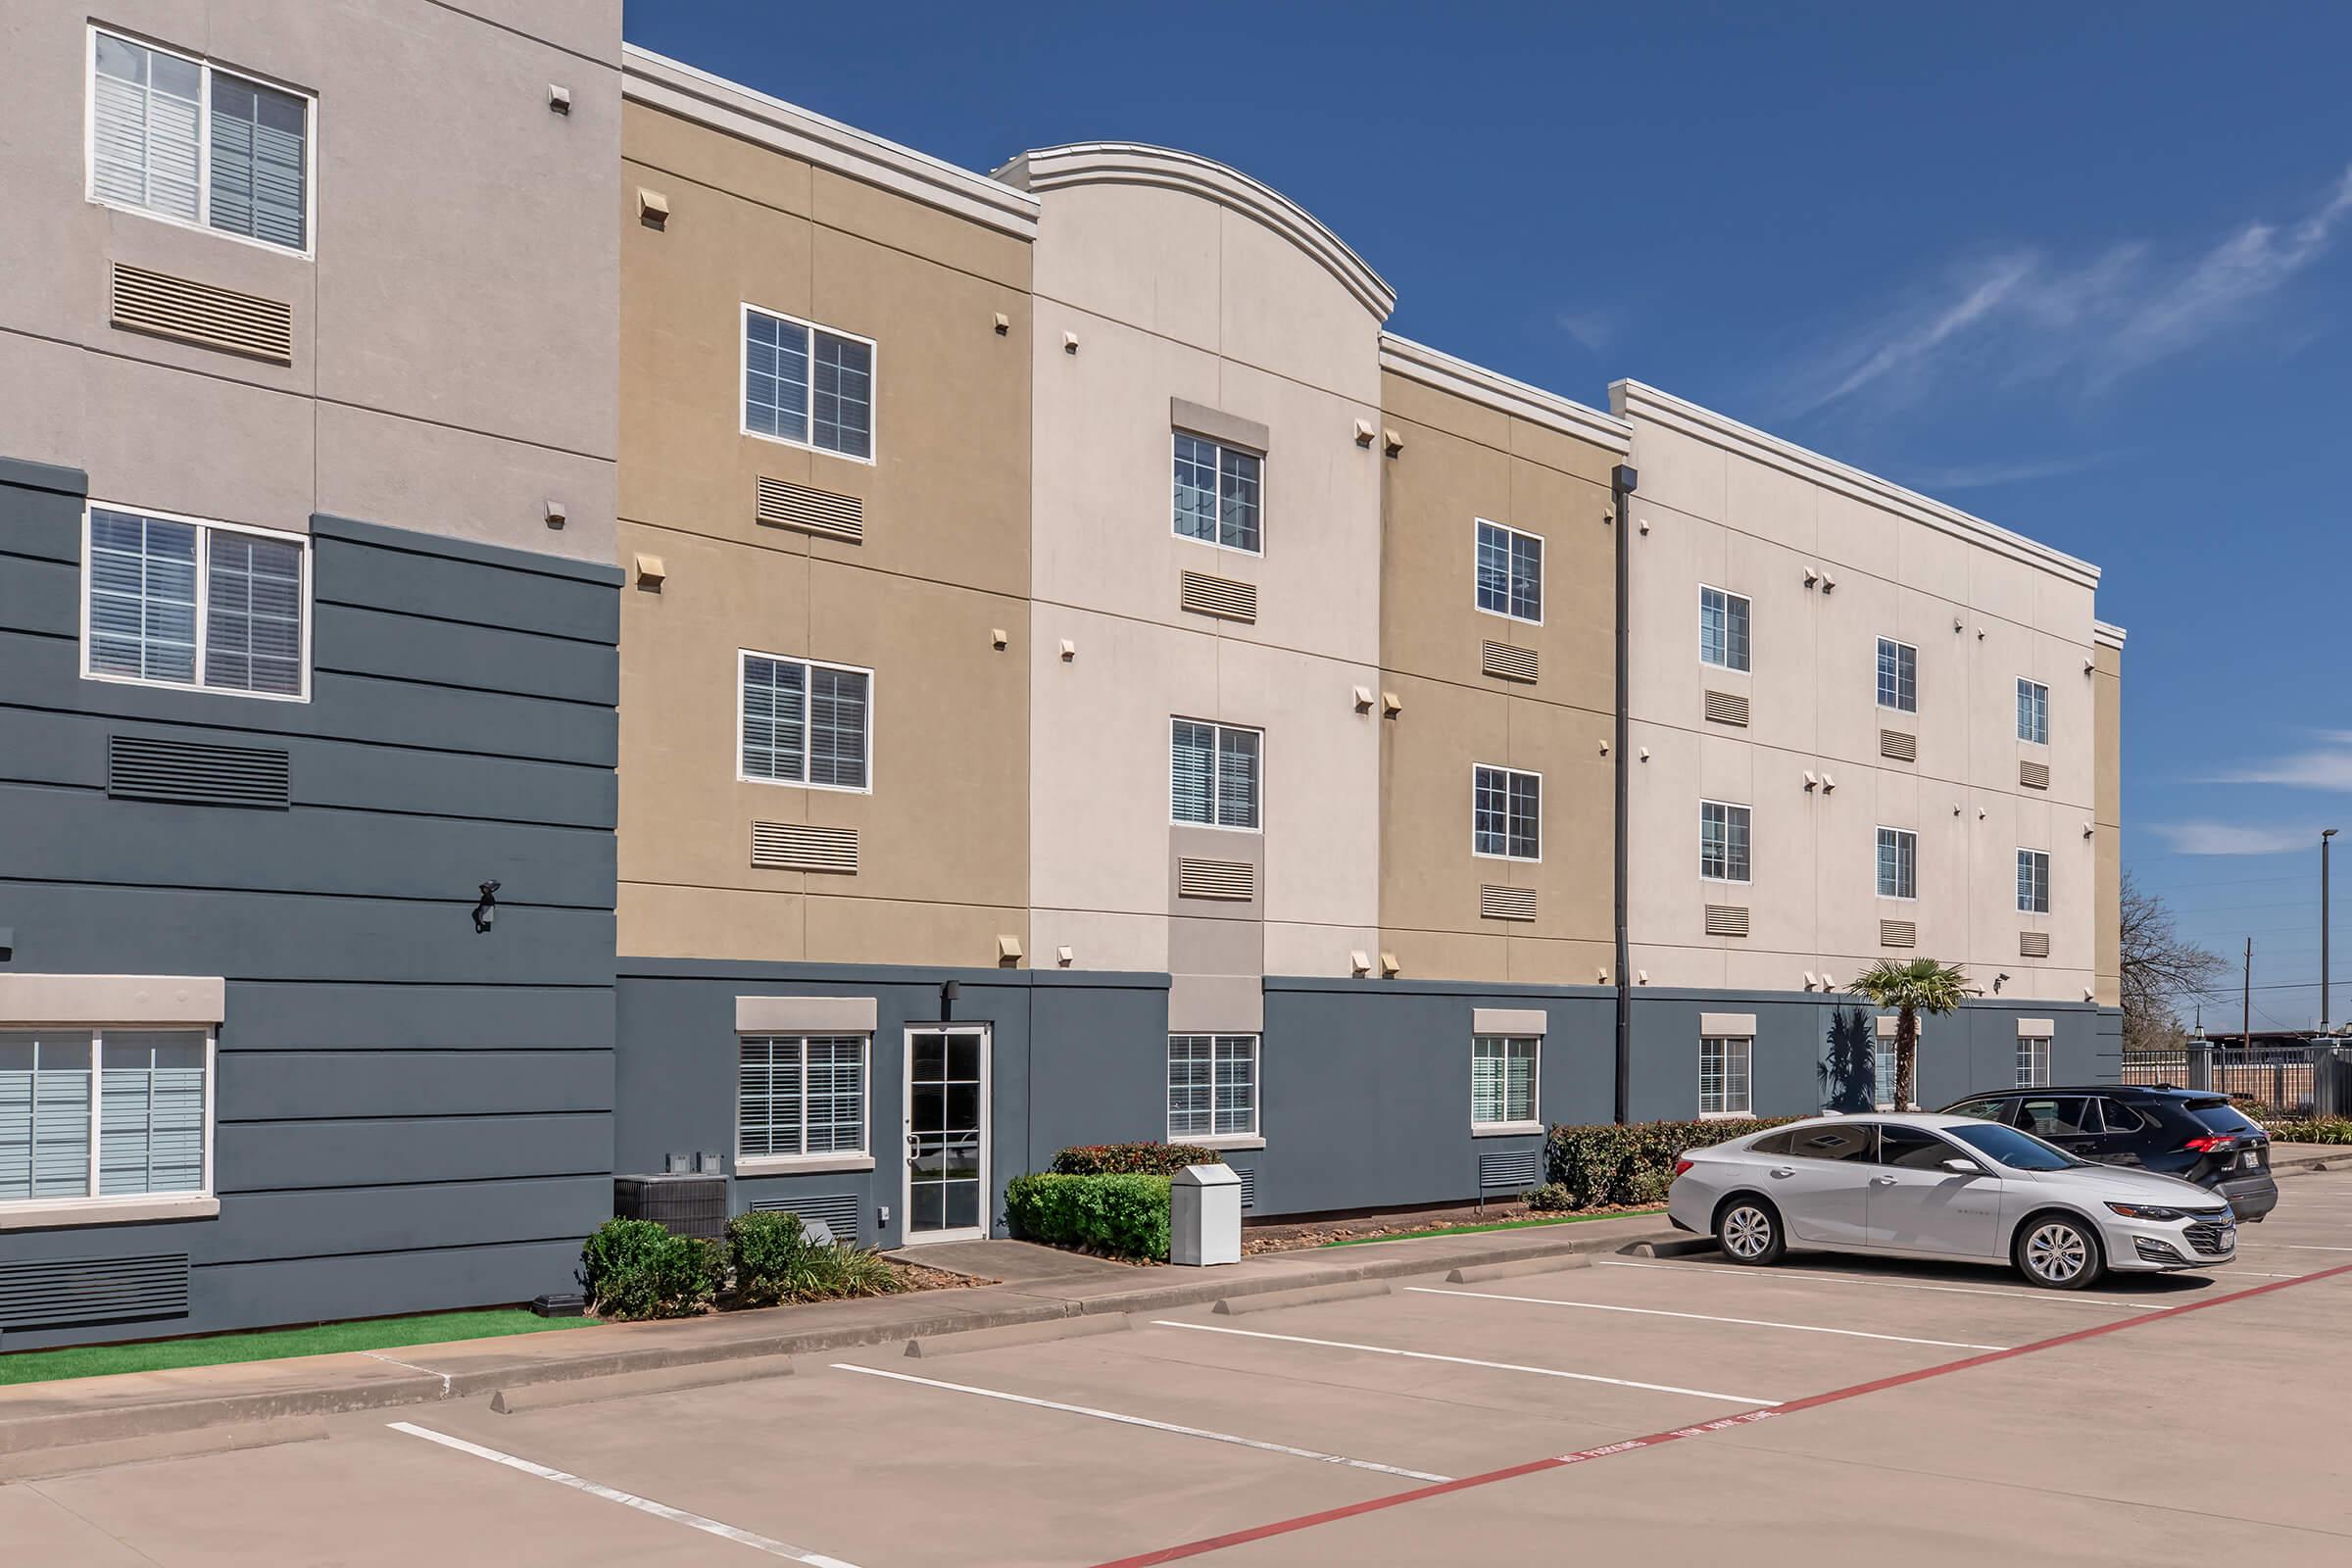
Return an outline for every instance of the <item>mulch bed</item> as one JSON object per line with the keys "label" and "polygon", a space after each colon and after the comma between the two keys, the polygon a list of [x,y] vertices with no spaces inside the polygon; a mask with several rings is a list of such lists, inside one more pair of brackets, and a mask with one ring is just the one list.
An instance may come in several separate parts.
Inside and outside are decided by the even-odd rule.
{"label": "mulch bed", "polygon": [[1503,1224],[1522,1220],[1599,1217],[1654,1212],[1658,1205],[1600,1205],[1567,1214],[1532,1211],[1524,1203],[1489,1203],[1483,1212],[1473,1206],[1295,1224],[1264,1224],[1244,1227],[1243,1250],[1245,1255],[1317,1248],[1339,1241],[1412,1236],[1452,1229],[1463,1225]]}

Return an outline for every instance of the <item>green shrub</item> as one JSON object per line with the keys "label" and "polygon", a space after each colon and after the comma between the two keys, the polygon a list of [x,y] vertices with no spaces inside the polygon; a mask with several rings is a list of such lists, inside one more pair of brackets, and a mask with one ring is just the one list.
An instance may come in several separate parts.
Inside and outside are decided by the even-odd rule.
{"label": "green shrub", "polygon": [[1170,1181],[1166,1176],[1131,1174],[1083,1175],[1054,1173],[1019,1177],[1006,1184],[1005,1212],[1015,1234],[1028,1240],[1097,1250],[1113,1255],[1157,1260],[1167,1258],[1170,1241]]}
{"label": "green shrub", "polygon": [[1545,1183],[1528,1194],[1527,1204],[1530,1210],[1540,1212],[1553,1212],[1569,1210],[1575,1206],[1570,1190],[1563,1184],[1555,1181]]}
{"label": "green shrub", "polygon": [[1124,1174],[1171,1176],[1187,1166],[1223,1163],[1223,1155],[1215,1150],[1192,1146],[1152,1143],[1122,1143],[1066,1148],[1057,1152],[1049,1168],[1053,1173],[1070,1175],[1102,1175]]}
{"label": "green shrub", "polygon": [[2352,1119],[2331,1117],[2328,1118],[2301,1118],[2267,1122],[2266,1130],[2276,1142],[2337,1145],[2352,1145]]}
{"label": "green shrub", "polygon": [[825,1246],[810,1242],[798,1215],[788,1211],[755,1211],[733,1217],[727,1226],[727,1249],[733,1271],[733,1287],[738,1304],[763,1305],[786,1301],[809,1301],[895,1293],[905,1287],[899,1277],[878,1254],[838,1241]]}
{"label": "green shrub", "polygon": [[1577,1208],[1613,1204],[1650,1204],[1664,1201],[1677,1158],[1688,1150],[1718,1144],[1798,1118],[1769,1118],[1640,1123],[1631,1125],[1553,1126],[1546,1144],[1548,1180],[1567,1189],[1567,1206]]}
{"label": "green shrub", "polygon": [[615,1218],[599,1227],[583,1247],[582,1275],[595,1314],[611,1319],[627,1320],[694,1315],[716,1294],[724,1268],[724,1251],[719,1244],[675,1235],[658,1222]]}

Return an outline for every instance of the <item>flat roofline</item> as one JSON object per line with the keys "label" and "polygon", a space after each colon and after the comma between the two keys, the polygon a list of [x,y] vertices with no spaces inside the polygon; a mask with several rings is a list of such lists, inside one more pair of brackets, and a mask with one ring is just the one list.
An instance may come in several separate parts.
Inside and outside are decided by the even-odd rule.
{"label": "flat roofline", "polygon": [[1605,448],[1622,456],[1630,452],[1633,428],[1628,421],[1402,336],[1383,331],[1380,341],[1380,368],[1403,377]]}
{"label": "flat roofline", "polygon": [[622,44],[622,96],[907,197],[1028,242],[1036,238],[1039,205],[1035,198],[987,175],[949,163],[640,46]]}
{"label": "flat roofline", "polygon": [[2122,649],[2128,635],[2126,628],[2109,622],[2093,620],[2093,641],[2101,645]]}
{"label": "flat roofline", "polygon": [[1610,383],[1611,408],[1621,418],[1645,417],[1708,443],[1904,515],[2093,590],[2100,577],[2100,567],[1968,513],[1631,378]]}

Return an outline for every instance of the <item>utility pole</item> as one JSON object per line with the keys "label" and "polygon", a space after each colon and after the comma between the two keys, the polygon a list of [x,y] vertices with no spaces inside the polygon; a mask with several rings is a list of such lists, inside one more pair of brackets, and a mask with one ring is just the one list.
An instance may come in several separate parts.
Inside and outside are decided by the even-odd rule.
{"label": "utility pole", "polygon": [[2331,827],[2321,833],[2322,859],[2321,876],[2320,1013],[2319,1028],[2322,1034],[2328,1032],[2330,1016],[2329,972],[2329,866],[2330,841],[2338,830]]}
{"label": "utility pole", "polygon": [[2251,1049],[2250,1019],[2250,982],[2253,943],[2250,936],[2246,939],[2243,977],[2242,1004],[2241,1046]]}

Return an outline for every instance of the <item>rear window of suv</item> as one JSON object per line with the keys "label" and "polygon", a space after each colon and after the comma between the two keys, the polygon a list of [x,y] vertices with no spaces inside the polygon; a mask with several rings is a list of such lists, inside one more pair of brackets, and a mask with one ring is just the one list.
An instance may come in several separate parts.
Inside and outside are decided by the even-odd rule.
{"label": "rear window of suv", "polygon": [[2226,1100],[2216,1098],[2188,1101],[2182,1107],[2185,1112],[2209,1132],[2229,1136],[2262,1136],[2261,1127],[2238,1111]]}

